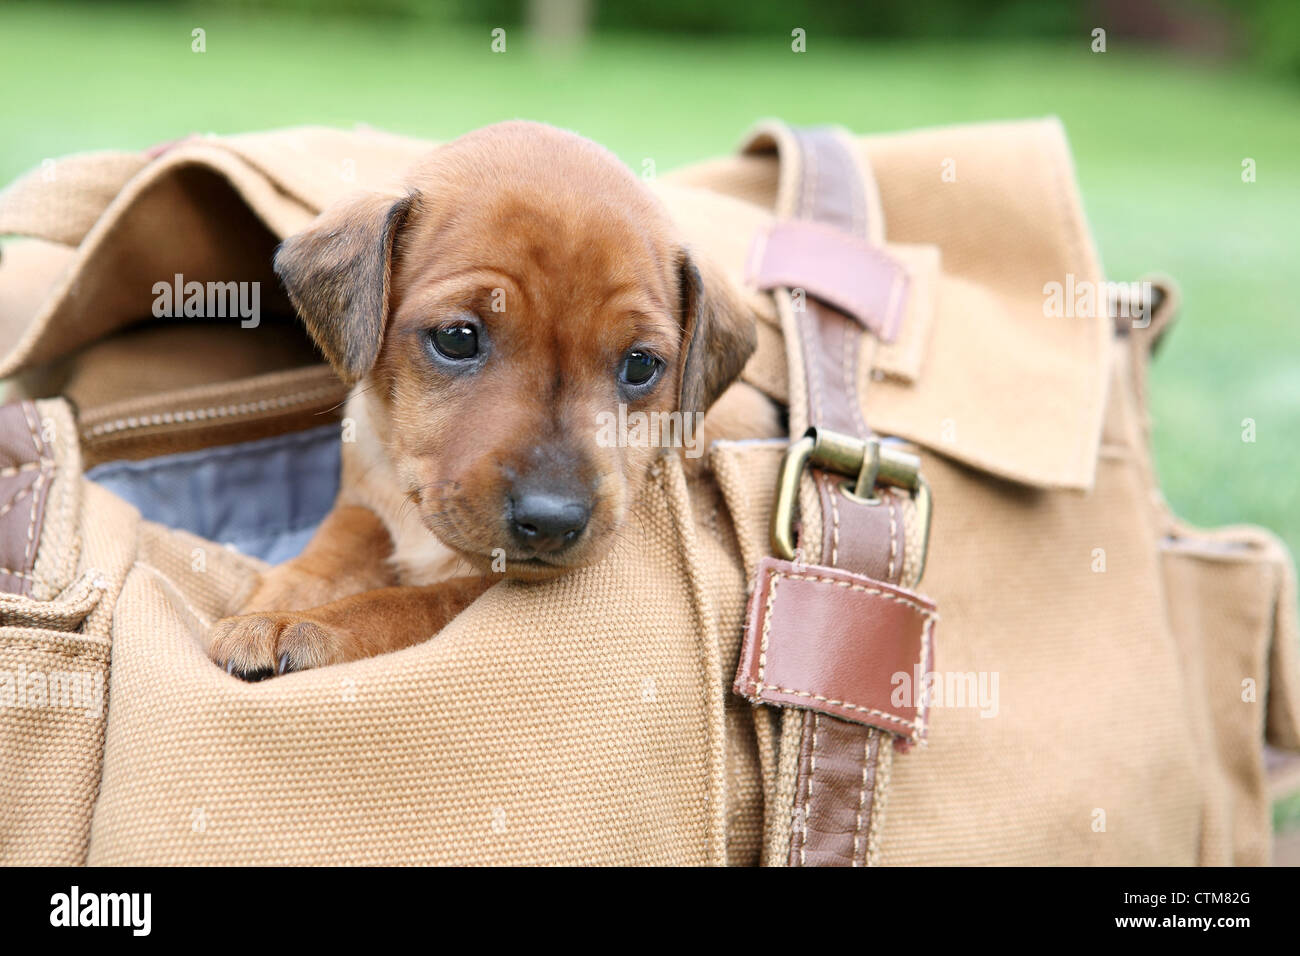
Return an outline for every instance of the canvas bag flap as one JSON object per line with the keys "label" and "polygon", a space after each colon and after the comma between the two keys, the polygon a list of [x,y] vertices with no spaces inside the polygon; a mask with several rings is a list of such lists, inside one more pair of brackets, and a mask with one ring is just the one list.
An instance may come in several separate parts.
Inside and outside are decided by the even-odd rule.
{"label": "canvas bag flap", "polygon": [[187,281],[261,281],[267,311],[293,314],[269,266],[275,242],[305,226],[325,205],[358,189],[396,189],[396,178],[433,144],[367,129],[348,131],[308,127],[222,137],[196,136],[158,147],[146,154],[97,153],[71,157],[33,170],[0,193],[0,233],[30,238],[5,245],[0,263],[0,378],[46,363],[151,315],[155,284],[182,273]]}
{"label": "canvas bag flap", "polygon": [[[882,351],[862,388],[865,418],[882,434],[901,436],[980,470],[1033,486],[1086,489],[1093,483],[1108,378],[1111,325],[1104,306],[1078,309],[1068,300],[1061,317],[1047,315],[1045,285],[1058,282],[1063,290],[1104,289],[1100,265],[1083,213],[1065,133],[1057,119],[969,125],[855,139],[862,158],[870,163],[879,187],[889,251],[909,268],[913,286],[933,304],[910,314],[908,322],[930,321]],[[738,156],[688,167],[665,177],[669,184],[712,190],[750,208],[747,220],[715,210],[711,234],[730,232],[726,238],[696,235],[734,276],[742,277],[751,234],[769,223],[777,196],[777,161],[768,156]],[[759,354],[748,372],[760,371],[756,384],[775,395],[784,392],[784,363]],[[897,373],[897,367],[913,368],[898,354],[903,348],[920,357],[914,380]],[[927,279],[928,250],[937,250],[938,272]],[[771,306],[756,308],[761,318],[776,323]],[[694,213],[703,230],[706,209]]]}

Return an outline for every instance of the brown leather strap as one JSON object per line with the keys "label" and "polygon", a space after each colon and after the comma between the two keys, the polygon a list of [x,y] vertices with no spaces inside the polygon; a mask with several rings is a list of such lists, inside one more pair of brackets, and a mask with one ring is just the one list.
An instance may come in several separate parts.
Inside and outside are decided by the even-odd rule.
{"label": "brown leather strap", "polygon": [[915,743],[925,734],[925,707],[914,700],[895,700],[893,675],[929,670],[935,609],[928,599],[862,575],[824,566],[801,566],[769,556],[759,563],[737,678],[745,696],[752,700],[807,709],[850,722],[876,727]]}
{"label": "brown leather strap", "polygon": [[[790,865],[866,865],[878,859],[882,805],[894,753],[925,737],[924,700],[898,706],[891,701],[892,675],[932,668],[935,611],[931,601],[898,586],[906,569],[906,505],[901,497],[883,491],[873,503],[843,493],[843,476],[811,471],[821,506],[823,535],[819,542],[801,542],[801,550],[820,555],[817,564],[797,565],[772,558],[761,561],[750,601],[746,636],[734,689],[754,701],[791,708],[786,718],[802,721],[788,859]],[[763,288],[802,289],[806,296],[790,301],[794,321],[786,323],[788,351],[805,384],[806,404],[791,403],[792,434],[812,425],[864,439],[870,436],[859,393],[862,355],[871,353],[864,332],[893,337],[906,310],[907,274],[882,250],[884,226],[873,181],[840,135],[828,129],[797,130],[768,125],[749,142],[748,152],[777,152],[782,162],[779,213],[791,220],[756,238],[749,265],[751,281]]]}
{"label": "brown leather strap", "polygon": [[30,400],[0,406],[0,591],[31,596],[33,588],[32,570],[35,564],[47,496],[54,472],[54,453],[42,434],[36,406]]}
{"label": "brown leather strap", "polygon": [[904,505],[901,496],[891,491],[881,491],[879,505],[867,506],[848,498],[842,492],[846,479],[815,470],[823,517],[822,563],[832,567],[849,568],[879,581],[894,583],[901,582],[905,563],[905,534]]}
{"label": "brown leather strap", "polygon": [[892,755],[888,735],[878,730],[867,730],[814,712],[804,715],[788,866],[865,866],[878,856],[880,826]]}

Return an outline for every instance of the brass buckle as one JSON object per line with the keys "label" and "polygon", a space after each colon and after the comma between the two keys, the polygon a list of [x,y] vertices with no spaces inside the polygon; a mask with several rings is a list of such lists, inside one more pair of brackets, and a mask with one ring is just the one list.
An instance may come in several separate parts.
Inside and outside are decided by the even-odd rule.
{"label": "brass buckle", "polygon": [[794,522],[800,479],[805,468],[811,465],[856,479],[851,489],[847,481],[840,484],[840,492],[860,503],[870,505],[879,504],[881,500],[875,493],[879,486],[897,487],[909,492],[916,505],[922,543],[918,583],[924,572],[928,549],[932,502],[929,486],[920,472],[921,462],[919,456],[873,438],[863,439],[822,428],[810,427],[804,435],[790,445],[784,457],[779,477],[771,533],[773,549],[778,556],[786,560],[795,561]]}

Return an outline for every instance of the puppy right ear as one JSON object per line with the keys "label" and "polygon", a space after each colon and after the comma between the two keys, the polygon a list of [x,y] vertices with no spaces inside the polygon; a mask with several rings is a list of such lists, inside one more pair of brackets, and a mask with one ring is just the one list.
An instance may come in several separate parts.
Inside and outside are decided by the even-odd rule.
{"label": "puppy right ear", "polygon": [[364,194],[339,202],[322,213],[308,229],[285,240],[276,251],[273,266],[313,340],[342,379],[350,385],[367,374],[377,360],[387,320],[394,242],[417,199],[414,194],[398,199],[377,194]]}
{"label": "puppy right ear", "polygon": [[678,407],[682,412],[706,412],[722,394],[740,375],[757,346],[757,330],[751,310],[718,267],[708,259],[694,257],[682,249],[678,259],[685,351],[680,373]]}

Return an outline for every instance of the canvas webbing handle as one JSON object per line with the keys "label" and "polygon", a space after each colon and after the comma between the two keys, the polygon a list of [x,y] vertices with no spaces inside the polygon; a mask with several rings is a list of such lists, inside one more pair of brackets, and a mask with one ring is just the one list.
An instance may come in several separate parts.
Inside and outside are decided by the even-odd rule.
{"label": "canvas webbing handle", "polygon": [[919,459],[883,447],[864,421],[860,391],[869,375],[875,343],[892,338],[906,310],[908,275],[883,249],[884,223],[874,179],[841,133],[831,129],[795,129],[774,122],[760,126],[744,148],[749,153],[776,153],[780,162],[777,225],[754,241],[749,270],[751,282],[775,292],[789,358],[791,435],[805,437],[792,445],[785,469],[820,507],[822,535],[814,542],[803,532],[812,522],[794,523],[799,544],[793,555],[764,558],[756,572],[735,690],[754,702],[783,708],[783,724],[799,733],[792,807],[772,810],[790,814],[789,865],[871,865],[879,860],[880,830],[893,755],[925,737],[926,701],[894,701],[892,675],[932,669],[935,610],[932,601],[908,589],[919,580],[928,530],[928,489],[919,475]]}

